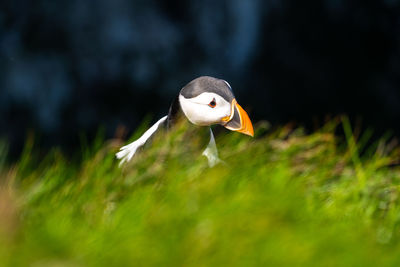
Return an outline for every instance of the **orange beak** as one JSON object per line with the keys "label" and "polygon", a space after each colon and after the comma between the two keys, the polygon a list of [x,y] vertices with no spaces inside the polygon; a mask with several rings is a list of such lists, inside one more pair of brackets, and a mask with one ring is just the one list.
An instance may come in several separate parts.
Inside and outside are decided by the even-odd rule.
{"label": "orange beak", "polygon": [[232,108],[231,115],[223,119],[223,121],[227,123],[223,126],[230,130],[239,132],[247,135],[254,136],[254,132],[252,124],[250,119],[248,115],[244,109],[237,103],[236,99],[232,99]]}

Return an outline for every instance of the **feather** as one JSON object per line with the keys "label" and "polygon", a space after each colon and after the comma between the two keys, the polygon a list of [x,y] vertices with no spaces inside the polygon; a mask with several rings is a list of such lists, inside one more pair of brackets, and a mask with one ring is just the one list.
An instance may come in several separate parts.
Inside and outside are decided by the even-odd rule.
{"label": "feather", "polygon": [[116,158],[121,160],[120,165],[119,163],[120,167],[124,162],[127,162],[131,160],[131,159],[135,154],[138,148],[139,148],[144,145],[147,141],[158,129],[160,125],[161,124],[166,120],[168,116],[165,116],[160,119],[141,136],[140,138],[133,142],[125,146],[121,147],[119,152],[117,153],[116,154]]}
{"label": "feather", "polygon": [[221,161],[218,156],[218,151],[216,145],[214,136],[212,131],[210,127],[210,139],[209,143],[203,153],[201,154],[208,158],[208,163],[210,168],[221,162]]}

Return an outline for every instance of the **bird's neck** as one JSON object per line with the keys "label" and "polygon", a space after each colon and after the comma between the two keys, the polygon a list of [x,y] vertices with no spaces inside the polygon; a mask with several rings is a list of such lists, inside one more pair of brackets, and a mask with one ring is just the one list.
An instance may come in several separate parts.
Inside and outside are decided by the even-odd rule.
{"label": "bird's neck", "polygon": [[176,125],[185,117],[181,108],[180,102],[179,99],[179,94],[173,101],[170,106],[168,115],[167,124],[167,128],[170,129]]}

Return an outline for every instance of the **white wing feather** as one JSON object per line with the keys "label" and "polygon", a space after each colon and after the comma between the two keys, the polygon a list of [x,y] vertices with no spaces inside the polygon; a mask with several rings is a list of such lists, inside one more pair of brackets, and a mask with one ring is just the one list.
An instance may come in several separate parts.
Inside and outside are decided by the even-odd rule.
{"label": "white wing feather", "polygon": [[158,129],[161,123],[162,123],[166,120],[168,116],[165,116],[160,119],[151,127],[138,139],[135,141],[125,146],[121,147],[119,152],[115,154],[117,159],[121,159],[120,166],[125,162],[127,162],[131,160],[131,159],[135,154],[138,148],[144,145],[147,141]]}
{"label": "white wing feather", "polygon": [[221,161],[218,156],[218,151],[216,145],[214,136],[212,131],[210,127],[210,139],[209,143],[206,148],[203,152],[202,155],[205,155],[203,156],[207,157],[209,166],[211,168],[217,164],[221,162]]}

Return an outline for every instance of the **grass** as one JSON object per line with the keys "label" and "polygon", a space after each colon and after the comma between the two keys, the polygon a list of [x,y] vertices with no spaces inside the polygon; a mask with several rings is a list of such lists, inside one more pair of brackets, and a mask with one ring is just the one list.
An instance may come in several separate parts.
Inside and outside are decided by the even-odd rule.
{"label": "grass", "polygon": [[[159,137],[128,165],[121,169],[114,158],[115,151],[121,144],[117,139],[105,142],[98,138],[90,148],[82,149],[82,160],[71,161],[56,149],[40,161],[33,148],[33,139],[28,139],[26,148],[19,162],[11,166],[5,164],[6,148],[0,147],[0,262],[2,266],[248,266],[268,265],[273,266],[399,266],[400,232],[400,208],[399,197],[400,169],[390,165],[400,157],[398,148],[382,140],[366,147],[369,132],[356,139],[349,123],[345,118],[341,123],[331,123],[311,134],[306,134],[300,129],[285,127],[265,133],[265,128],[261,123],[257,127],[256,138],[252,139],[236,133],[228,132],[217,137],[217,146],[224,163],[210,169],[188,134],[182,128],[167,136]],[[343,127],[346,139],[334,137],[335,127]]]}

